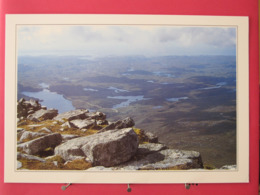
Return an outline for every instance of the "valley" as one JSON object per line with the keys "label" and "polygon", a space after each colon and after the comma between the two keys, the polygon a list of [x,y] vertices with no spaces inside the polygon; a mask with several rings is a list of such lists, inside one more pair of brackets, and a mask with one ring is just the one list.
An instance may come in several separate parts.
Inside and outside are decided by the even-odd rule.
{"label": "valley", "polygon": [[[153,133],[159,137],[159,141],[175,149],[194,150],[200,152],[204,163],[218,168],[224,165],[236,165],[236,56],[156,56],[152,57],[138,56],[114,56],[98,58],[75,56],[20,56],[18,60],[18,78],[17,99],[24,98],[28,99],[33,98],[39,99],[42,105],[49,107],[58,106],[58,110],[64,111],[72,109],[87,109],[106,113],[109,121],[116,121],[129,116],[133,118],[137,127]],[[54,104],[45,105],[46,98]]]}

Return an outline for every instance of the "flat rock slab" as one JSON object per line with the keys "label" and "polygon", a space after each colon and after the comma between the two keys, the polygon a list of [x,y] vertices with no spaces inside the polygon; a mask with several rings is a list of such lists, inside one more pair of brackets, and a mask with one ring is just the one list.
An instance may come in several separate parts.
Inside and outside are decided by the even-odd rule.
{"label": "flat rock slab", "polygon": [[40,152],[44,151],[45,149],[50,147],[54,147],[58,145],[62,142],[62,138],[60,134],[58,133],[55,133],[51,134],[44,136],[35,139],[18,145],[17,148],[22,150],[23,151],[28,154],[33,154],[31,155],[37,154]]}
{"label": "flat rock slab", "polygon": [[138,148],[137,155],[145,155],[160,151],[168,148],[163,144],[161,144],[157,143],[159,144],[153,143],[148,143],[146,144],[140,144]]}
{"label": "flat rock slab", "polygon": [[75,119],[77,120],[73,120],[69,122],[75,127],[81,129],[85,128],[87,129],[91,127],[95,124],[95,120],[91,120],[85,119],[86,120]]}
{"label": "flat rock slab", "polygon": [[76,135],[66,134],[61,134],[63,141],[66,141],[80,137],[81,136]]}
{"label": "flat rock slab", "polygon": [[70,111],[59,114],[54,118],[54,120],[63,121],[64,119],[68,121],[74,120],[77,119],[86,119],[88,117],[87,114],[88,112],[89,114],[89,111],[84,109],[78,109],[76,110]]}
{"label": "flat rock slab", "polygon": [[119,167],[114,167],[114,170],[157,170],[178,169],[194,169],[203,168],[203,165],[200,153],[195,151],[188,151],[169,149],[165,149],[167,150],[163,150],[156,152],[152,152],[149,154],[137,160],[133,160],[118,166]]}
{"label": "flat rock slab", "polygon": [[39,110],[32,114],[27,117],[29,120],[38,119],[40,121],[51,119],[52,119],[56,116],[58,115],[58,110],[54,109],[52,109],[46,110],[42,109],[40,110]]}
{"label": "flat rock slab", "polygon": [[32,132],[28,131],[23,131],[23,132],[20,136],[20,140],[21,142],[26,140],[30,140],[43,136],[48,135],[45,133]]}
{"label": "flat rock slab", "polygon": [[100,133],[110,130],[117,129],[129,128],[134,126],[135,124],[134,120],[132,118],[128,117],[122,120],[120,120],[114,123],[112,123],[100,130]]}
{"label": "flat rock slab", "polygon": [[60,145],[55,148],[55,155],[60,155],[63,159],[67,161],[76,159],[78,157],[85,157],[95,166],[99,166],[99,165],[107,167],[114,166],[127,161],[133,156],[134,156],[137,150],[138,146],[138,135],[134,132],[132,128],[125,128],[127,129],[115,130],[111,130],[100,134],[96,134],[84,137],[76,138],[68,141]]}
{"label": "flat rock slab", "polygon": [[42,158],[32,155],[25,154],[18,152],[17,155],[17,160],[23,159],[32,160],[43,162],[46,162],[46,160]]}

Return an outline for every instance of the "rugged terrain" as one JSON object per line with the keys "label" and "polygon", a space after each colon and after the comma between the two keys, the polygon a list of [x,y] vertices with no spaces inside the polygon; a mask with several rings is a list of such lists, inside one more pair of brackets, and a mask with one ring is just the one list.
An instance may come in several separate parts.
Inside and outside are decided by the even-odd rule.
{"label": "rugged terrain", "polygon": [[[236,56],[160,56],[156,57],[132,56],[114,56],[94,59],[86,57],[74,56],[25,56],[18,58],[18,99],[23,97],[27,99],[33,98],[38,100],[49,108],[56,108],[60,111],[68,104],[69,110],[80,109],[87,109],[91,112],[100,112],[105,113],[108,121],[117,121],[129,117],[133,119],[137,127],[157,135],[160,142],[171,148],[177,148],[183,150],[192,150],[199,151],[203,157],[204,164],[214,166],[218,168],[227,164],[236,164],[236,67]],[[45,103],[46,97],[53,101],[50,106]],[[67,102],[61,101],[63,97]]]}
{"label": "rugged terrain", "polygon": [[201,156],[199,152],[170,149],[165,145],[158,142],[158,137],[148,132],[134,127],[135,123],[130,117],[114,122],[107,122],[105,113],[99,112],[91,112],[81,109],[58,114],[58,110],[52,109],[48,109],[35,100],[30,100],[20,99],[17,104],[17,118],[18,122],[17,135],[17,168],[22,170],[26,169],[33,170],[163,170],[196,169],[203,168],[203,164]]}

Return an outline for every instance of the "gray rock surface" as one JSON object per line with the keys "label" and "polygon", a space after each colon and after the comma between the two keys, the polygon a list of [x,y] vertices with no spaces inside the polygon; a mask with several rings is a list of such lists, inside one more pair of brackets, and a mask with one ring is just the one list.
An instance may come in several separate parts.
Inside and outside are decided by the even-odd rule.
{"label": "gray rock surface", "polygon": [[103,132],[110,130],[116,129],[120,129],[132,127],[136,124],[135,123],[133,119],[129,117],[126,118],[122,120],[120,120],[114,123],[112,123],[100,130],[100,133]]}
{"label": "gray rock surface", "polygon": [[78,109],[76,110],[70,111],[59,114],[54,118],[54,120],[63,121],[64,119],[68,121],[74,120],[77,119],[86,119],[88,117],[87,114],[90,111],[83,109]]}
{"label": "gray rock surface", "polygon": [[225,165],[223,166],[219,169],[226,170],[236,170],[237,168],[237,166],[235,165]]}
{"label": "gray rock surface", "polygon": [[61,134],[63,142],[64,141],[66,141],[80,137],[81,136],[76,135],[66,134]]}
{"label": "gray rock surface", "polygon": [[157,143],[159,144],[153,143],[148,143],[146,144],[140,144],[138,148],[137,155],[145,155],[156,152],[167,149],[167,147],[165,145],[161,144]]}
{"label": "gray rock surface", "polygon": [[17,162],[17,169],[21,168],[22,166],[22,162],[18,161]]}
{"label": "gray rock surface", "polygon": [[150,132],[144,132],[144,138],[145,140],[143,141],[146,141],[150,143],[158,143],[158,136],[157,136]]}
{"label": "gray rock surface", "polygon": [[60,134],[58,133],[54,133],[52,134],[46,135],[24,143],[18,145],[17,148],[23,150],[25,153],[35,155],[33,154],[37,154],[42,151],[43,151],[47,148],[52,147],[54,147],[58,145],[62,142],[62,138]]}
{"label": "gray rock surface", "polygon": [[36,132],[24,131],[20,137],[19,141],[23,142],[23,141],[27,140],[31,140],[42,136],[46,135],[46,133],[40,133]]}
{"label": "gray rock surface", "polygon": [[69,121],[66,122],[61,125],[61,126],[65,128],[78,128]]}
{"label": "gray rock surface", "polygon": [[45,120],[52,119],[56,116],[58,115],[58,110],[54,109],[52,109],[46,110],[42,109],[37,111],[33,114],[27,116],[29,117],[26,117],[30,120],[33,120],[35,118],[41,121]]}
{"label": "gray rock surface", "polygon": [[17,160],[24,159],[30,160],[34,160],[42,162],[46,162],[46,160],[42,158],[32,155],[25,154],[18,152],[17,155]]}
{"label": "gray rock surface", "polygon": [[88,119],[103,120],[107,119],[106,118],[106,115],[104,113],[100,112],[91,112],[93,113],[88,113],[87,115]]}
{"label": "gray rock surface", "polygon": [[17,117],[20,118],[25,118],[30,114],[34,113],[36,111],[41,109],[41,106],[38,101],[31,99],[28,101],[27,101],[23,98],[21,98],[17,103]]}
{"label": "gray rock surface", "polygon": [[[200,153],[195,151],[186,151],[170,149],[165,149],[167,150],[162,150],[155,152],[150,151],[145,153],[149,155],[145,155],[142,151],[140,154],[140,149],[136,156],[139,159],[135,160],[129,161],[114,168],[116,170],[147,170],[170,169],[174,168],[179,169],[190,169],[203,168],[203,164],[201,158]],[[159,148],[161,147],[157,146],[159,150]]]}
{"label": "gray rock surface", "polygon": [[77,128],[81,129],[85,128],[87,129],[93,126],[94,124],[95,126],[95,120],[91,120],[87,119],[83,120],[78,119],[70,121],[71,124]]}
{"label": "gray rock surface", "polygon": [[55,148],[55,155],[59,155],[66,161],[70,160],[74,160],[75,158],[80,156],[87,157],[94,166],[101,165],[107,167],[116,165],[128,161],[136,153],[138,146],[138,135],[134,132],[132,128],[125,128],[127,129],[115,130],[111,130],[100,134],[96,134],[84,137],[77,138],[68,141],[60,145]]}

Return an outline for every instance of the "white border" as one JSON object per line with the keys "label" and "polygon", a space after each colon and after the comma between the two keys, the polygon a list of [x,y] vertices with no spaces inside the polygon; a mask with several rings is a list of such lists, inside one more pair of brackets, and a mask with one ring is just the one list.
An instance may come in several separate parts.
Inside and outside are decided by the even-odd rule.
{"label": "white border", "polygon": [[[42,14],[16,14],[12,15],[6,15],[5,76],[5,167],[4,182],[35,183],[239,183],[249,182],[249,62],[248,57],[249,53],[248,42],[248,17],[203,16],[181,16],[159,15],[72,15],[66,14],[62,15]],[[15,171],[16,161],[15,155],[16,147],[16,89],[17,85],[16,80],[16,25],[21,24],[27,25],[48,24],[113,24],[136,25],[140,24],[161,25],[182,25],[215,26],[237,26],[237,152],[237,171],[200,171],[196,170],[192,171],[105,171],[94,172],[80,171]]]}

